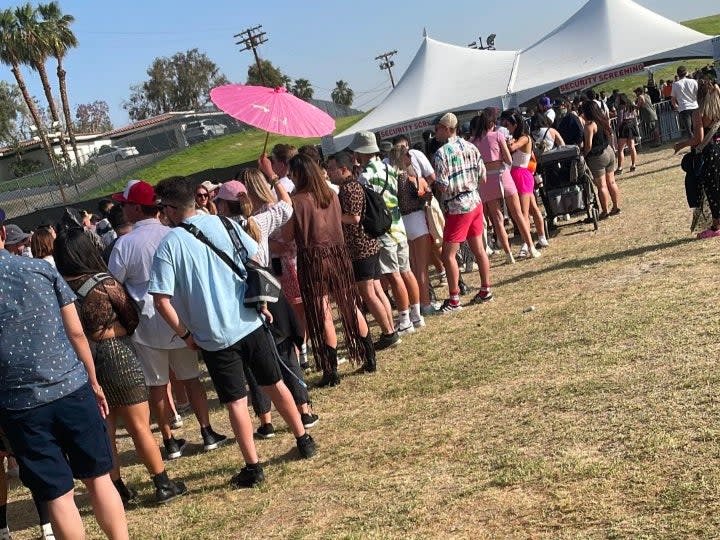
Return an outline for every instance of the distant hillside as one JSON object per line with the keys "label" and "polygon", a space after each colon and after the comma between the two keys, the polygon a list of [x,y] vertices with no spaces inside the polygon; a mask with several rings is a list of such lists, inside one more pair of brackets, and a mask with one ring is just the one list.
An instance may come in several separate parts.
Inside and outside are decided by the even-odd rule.
{"label": "distant hillside", "polygon": [[[598,91],[603,90],[609,95],[613,89],[617,89],[621,92],[630,95],[634,89],[647,83],[647,73],[642,73],[637,75],[616,79],[595,88]],[[654,72],[654,78],[656,82],[669,79],[672,80],[679,65],[685,65],[690,73],[712,62],[712,59],[693,59],[695,60],[680,61],[670,64],[659,69]],[[720,35],[720,14],[708,16],[682,22],[681,24],[700,32],[712,36]]]}

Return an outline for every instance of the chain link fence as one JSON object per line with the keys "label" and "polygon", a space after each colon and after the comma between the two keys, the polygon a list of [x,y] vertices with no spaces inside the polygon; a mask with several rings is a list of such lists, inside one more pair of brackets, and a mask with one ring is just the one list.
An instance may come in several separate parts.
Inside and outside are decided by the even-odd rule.
{"label": "chain link fence", "polygon": [[[89,153],[82,165],[69,168],[46,169],[15,179],[0,181],[0,204],[9,218],[19,217],[42,209],[59,205],[71,205],[90,198],[92,192],[116,181],[131,176],[135,171],[153,164],[196,143],[227,134],[247,130],[247,126],[224,114],[197,114],[176,118],[146,130],[127,134],[118,133],[102,136],[103,141],[111,141],[110,146],[121,149],[115,153],[109,150]],[[200,134],[196,125],[201,122]]]}

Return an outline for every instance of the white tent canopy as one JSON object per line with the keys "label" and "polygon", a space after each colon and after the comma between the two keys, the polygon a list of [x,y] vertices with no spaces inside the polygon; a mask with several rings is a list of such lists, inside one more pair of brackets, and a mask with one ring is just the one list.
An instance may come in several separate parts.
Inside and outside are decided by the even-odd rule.
{"label": "white tent canopy", "polygon": [[659,15],[629,0],[589,0],[580,10],[557,28],[531,46],[521,51],[498,51],[476,50],[444,43],[425,37],[416,55],[396,87],[378,106],[359,122],[333,138],[337,150],[348,145],[354,133],[361,131],[380,131],[383,138],[424,128],[429,125],[427,119],[447,111],[474,110],[488,106],[507,108],[525,102],[565,83],[590,75],[635,64],[652,64],[674,59],[714,56],[712,38]]}

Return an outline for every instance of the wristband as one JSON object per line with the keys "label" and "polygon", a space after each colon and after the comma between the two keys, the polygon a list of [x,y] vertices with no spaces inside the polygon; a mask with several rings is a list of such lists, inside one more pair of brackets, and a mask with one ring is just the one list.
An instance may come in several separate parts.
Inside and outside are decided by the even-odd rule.
{"label": "wristband", "polygon": [[191,332],[188,328],[185,333],[183,335],[179,336],[182,340],[186,340],[191,334]]}

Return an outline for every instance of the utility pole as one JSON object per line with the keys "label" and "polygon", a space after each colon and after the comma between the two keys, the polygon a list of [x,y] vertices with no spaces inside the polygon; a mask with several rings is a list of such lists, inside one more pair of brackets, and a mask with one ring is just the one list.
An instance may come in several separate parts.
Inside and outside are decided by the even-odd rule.
{"label": "utility pole", "polygon": [[247,29],[233,36],[235,38],[240,40],[235,43],[244,47],[239,50],[241,51],[252,50],[256,63],[258,69],[258,73],[262,83],[266,87],[265,79],[262,71],[259,57],[257,51],[257,47],[262,44],[267,42],[267,34],[262,29],[262,25],[258,25]]}
{"label": "utility pole", "polygon": [[387,69],[389,74],[392,87],[395,88],[395,84],[391,69],[394,65],[394,62],[390,58],[396,54],[397,54],[397,50],[387,52],[383,53],[375,57],[375,60],[382,60],[379,66],[380,70],[384,70]]}

